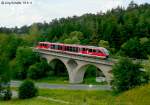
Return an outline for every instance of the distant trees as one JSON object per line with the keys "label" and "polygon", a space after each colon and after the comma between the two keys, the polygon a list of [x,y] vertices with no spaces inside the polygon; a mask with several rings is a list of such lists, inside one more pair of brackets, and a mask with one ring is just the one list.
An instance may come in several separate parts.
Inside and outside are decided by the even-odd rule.
{"label": "distant trees", "polygon": [[114,65],[112,72],[113,74],[113,84],[112,82],[113,87],[116,92],[120,92],[125,91],[140,85],[144,83],[147,83],[148,81],[148,77],[146,73],[140,69],[142,67],[138,64],[134,64],[133,62],[126,58],[121,58],[123,59],[120,59],[118,63]]}
{"label": "distant trees", "polygon": [[73,33],[72,31],[66,39],[64,39],[64,43],[71,44],[80,44],[81,43],[83,39],[83,35],[82,32],[77,31],[73,31]]}
{"label": "distant trees", "polygon": [[[100,40],[103,40],[108,42],[111,49],[116,52],[120,51],[121,46],[125,44],[129,39],[133,39],[137,36],[137,40],[144,37],[149,39],[150,37],[150,20],[149,22],[150,14],[150,4],[146,3],[146,4],[137,5],[136,3],[132,1],[129,5],[127,9],[121,8],[123,7],[118,7],[108,11],[105,13],[99,12],[96,14],[90,14],[92,13],[85,14],[81,16],[76,16],[64,18],[57,19],[51,20],[53,21],[49,23],[43,22],[45,23],[35,23],[28,27],[29,26],[24,26],[20,28],[14,27],[16,28],[11,28],[9,29],[4,27],[0,28],[0,32],[3,33],[10,35],[13,33],[17,34],[24,40],[20,42],[22,42],[26,45],[30,45],[31,46],[35,45],[38,41],[42,41],[59,42],[74,44],[80,44],[93,45],[98,46]],[[149,41],[144,44],[143,45],[146,52],[146,54],[144,55],[150,54],[149,46],[148,46],[150,41]],[[143,55],[142,56],[141,58],[147,58],[142,54],[138,56],[134,56],[133,58],[140,58],[139,56]],[[135,54],[131,53],[133,52],[128,52],[130,57]],[[127,51],[123,50],[121,51],[125,51],[124,54]],[[12,56],[11,53],[10,56]],[[16,43],[18,42],[13,42]],[[16,48],[15,46],[14,49]]]}

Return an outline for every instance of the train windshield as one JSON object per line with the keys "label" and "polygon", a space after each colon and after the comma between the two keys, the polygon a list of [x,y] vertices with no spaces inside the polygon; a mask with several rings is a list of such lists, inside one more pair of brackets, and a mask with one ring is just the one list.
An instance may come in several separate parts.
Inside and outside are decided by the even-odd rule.
{"label": "train windshield", "polygon": [[109,55],[109,54],[108,50],[104,48],[103,50],[105,54]]}

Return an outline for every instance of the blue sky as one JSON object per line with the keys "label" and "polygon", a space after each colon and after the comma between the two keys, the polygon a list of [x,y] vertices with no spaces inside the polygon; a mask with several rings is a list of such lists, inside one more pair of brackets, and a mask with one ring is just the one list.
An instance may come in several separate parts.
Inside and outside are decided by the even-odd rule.
{"label": "blue sky", "polygon": [[[11,27],[17,26],[19,27],[25,25],[29,25],[35,22],[45,22],[43,21],[49,22],[53,19],[58,18],[71,16],[75,15],[80,16],[86,13],[96,13],[102,11],[104,12],[108,10],[109,9],[117,7],[118,5],[120,6],[127,7],[131,0],[0,0],[0,26]],[[20,5],[12,4],[14,5],[9,5],[7,4],[3,5],[2,6],[1,1],[18,1],[22,2],[23,1],[28,1],[33,3],[31,4],[26,5],[24,4]],[[150,3],[150,0],[134,0],[137,4],[146,3]]]}

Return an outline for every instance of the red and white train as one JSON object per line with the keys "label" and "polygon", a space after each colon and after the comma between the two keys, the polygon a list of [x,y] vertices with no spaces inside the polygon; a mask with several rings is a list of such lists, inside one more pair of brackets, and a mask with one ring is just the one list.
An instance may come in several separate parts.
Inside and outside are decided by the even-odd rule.
{"label": "red and white train", "polygon": [[108,50],[102,47],[88,46],[79,45],[71,44],[56,43],[44,42],[39,42],[37,46],[35,47],[38,49],[52,50],[55,51],[65,53],[77,55],[80,55],[94,57],[98,57],[104,59],[108,58],[109,56],[109,54]]}

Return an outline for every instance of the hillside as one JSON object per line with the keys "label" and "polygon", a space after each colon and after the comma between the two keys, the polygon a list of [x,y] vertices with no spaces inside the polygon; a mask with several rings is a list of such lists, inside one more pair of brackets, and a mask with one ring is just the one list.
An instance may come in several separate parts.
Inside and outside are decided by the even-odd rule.
{"label": "hillside", "polygon": [[[90,13],[79,16],[68,17],[66,18],[54,19],[49,23],[43,22],[45,23],[35,23],[30,26],[23,26],[20,28],[14,27],[16,28],[9,28],[1,27],[0,29],[0,33],[4,33],[8,35],[12,35],[13,34],[25,37],[30,45],[31,46],[35,45],[38,41],[63,42],[62,43],[82,44],[89,45],[101,46],[105,47],[109,49],[111,53],[118,53],[118,54],[127,56],[135,58],[148,58],[146,57],[150,52],[150,46],[149,48],[150,42],[150,4],[146,3],[146,4],[137,5],[136,3],[132,2],[131,2],[127,8],[119,7],[109,10],[106,13],[102,13],[100,10],[97,14],[92,14]],[[135,46],[131,48],[130,46]],[[129,53],[132,52],[131,54]]]}
{"label": "hillside", "polygon": [[119,95],[116,99],[116,105],[149,105],[150,103],[150,99],[149,101],[150,97],[150,84],[147,85],[138,87],[134,89],[127,91],[124,93]]}

